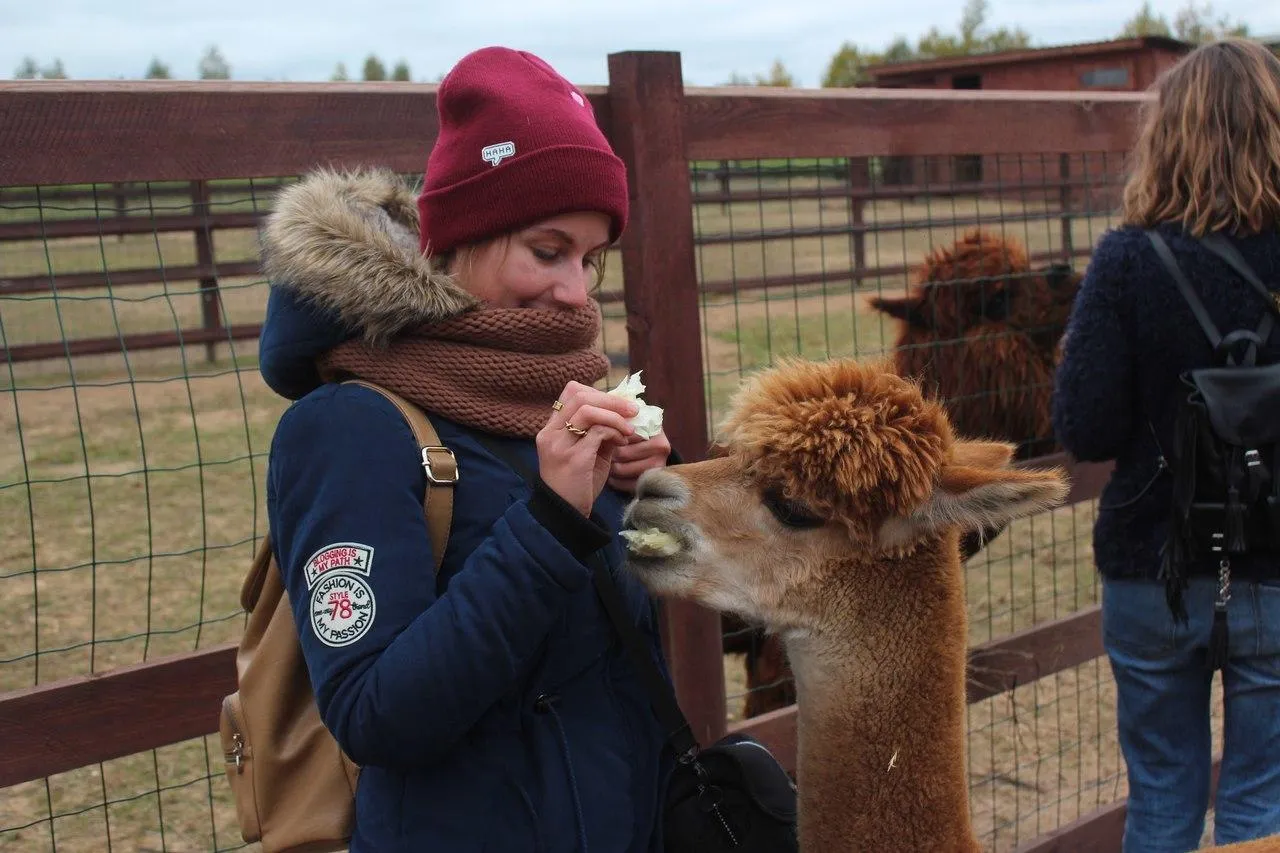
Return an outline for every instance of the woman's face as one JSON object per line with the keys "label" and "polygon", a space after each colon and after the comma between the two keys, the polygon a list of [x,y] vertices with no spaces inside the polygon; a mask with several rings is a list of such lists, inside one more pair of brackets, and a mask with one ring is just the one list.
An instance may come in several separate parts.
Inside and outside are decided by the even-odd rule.
{"label": "woman's face", "polygon": [[496,307],[516,308],[575,309],[586,304],[589,292],[596,282],[597,271],[609,244],[610,217],[600,212],[578,212],[553,217],[455,256],[449,270],[471,294]]}

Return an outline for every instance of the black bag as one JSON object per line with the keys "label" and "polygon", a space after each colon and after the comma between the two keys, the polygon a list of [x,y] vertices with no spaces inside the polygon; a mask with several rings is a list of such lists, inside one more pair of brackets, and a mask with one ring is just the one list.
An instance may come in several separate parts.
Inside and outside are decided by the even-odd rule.
{"label": "black bag", "polygon": [[628,619],[619,592],[603,560],[596,557],[592,566],[595,588],[645,685],[655,712],[677,756],[677,764],[668,785],[663,815],[664,849],[668,853],[718,853],[731,850],[740,853],[786,853],[799,850],[796,829],[796,786],[771,753],[759,742],[743,734],[726,736],[704,750],[700,749],[669,685],[654,663],[636,626]]}
{"label": "black bag", "polygon": [[[593,584],[621,642],[645,686],[655,714],[678,760],[668,784],[663,809],[663,840],[665,853],[792,853],[799,850],[796,828],[797,790],[789,775],[763,744],[743,734],[729,735],[701,750],[669,684],[652,659],[647,641],[628,617],[621,595],[603,559],[596,557],[591,560]],[[532,472],[504,446],[480,433],[476,438],[529,482],[533,482]]]}
{"label": "black bag", "polygon": [[665,802],[664,825],[664,847],[670,853],[685,853],[689,851],[741,851],[745,853],[798,850],[796,827],[796,790],[790,779],[771,753],[757,741],[745,735],[727,735],[707,749],[690,753],[687,761],[681,762],[671,778]]}
{"label": "black bag", "polygon": [[1171,517],[1162,570],[1171,609],[1181,622],[1187,619],[1182,597],[1187,581],[1187,566],[1191,561],[1212,557],[1219,561],[1218,586],[1208,660],[1210,670],[1222,667],[1226,660],[1228,641],[1226,609],[1230,594],[1231,556],[1264,553],[1280,558],[1280,404],[1280,364],[1259,364],[1262,346],[1272,334],[1279,311],[1271,293],[1230,243],[1213,233],[1200,242],[1225,261],[1261,295],[1268,308],[1256,330],[1238,329],[1221,336],[1160,234],[1148,230],[1147,235],[1213,347],[1215,365],[1186,371],[1180,377],[1185,393],[1178,403],[1171,467],[1174,476]]}

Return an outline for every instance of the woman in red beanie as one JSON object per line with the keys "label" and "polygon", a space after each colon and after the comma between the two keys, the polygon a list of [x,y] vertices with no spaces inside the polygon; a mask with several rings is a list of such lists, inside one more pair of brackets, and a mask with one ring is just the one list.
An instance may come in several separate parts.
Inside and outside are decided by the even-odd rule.
{"label": "woman in red beanie", "polygon": [[[618,529],[628,493],[642,471],[665,465],[671,448],[663,434],[642,440],[630,422],[637,404],[592,387],[607,375],[608,362],[596,347],[601,313],[590,295],[605,252],[627,224],[628,196],[624,165],[611,151],[583,94],[536,56],[490,47],[462,59],[438,88],[439,131],[418,196],[385,171],[317,172],[282,192],[263,232],[263,260],[272,288],[260,346],[261,372],[272,389],[292,400],[271,442],[267,489],[270,526],[322,720],[361,771],[351,851],[658,852],[661,791],[672,761],[648,697],[592,587],[591,566],[603,561],[623,592],[626,608],[664,670],[653,603],[624,572]],[[451,532],[438,576],[432,577],[432,545],[422,511],[425,475],[410,427],[392,405],[371,389],[335,381],[354,376],[387,387],[426,411],[459,464]],[[314,599],[322,585],[309,563],[346,573],[370,602],[355,623],[350,609],[328,609]],[[331,554],[360,556],[348,565],[314,557]]]}

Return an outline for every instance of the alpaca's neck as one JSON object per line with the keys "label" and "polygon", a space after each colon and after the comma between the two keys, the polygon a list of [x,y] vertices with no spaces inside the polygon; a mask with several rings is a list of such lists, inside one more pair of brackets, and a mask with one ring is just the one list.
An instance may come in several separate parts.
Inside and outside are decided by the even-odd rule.
{"label": "alpaca's neck", "polygon": [[880,622],[860,587],[857,624],[829,626],[804,637],[790,638],[786,642],[798,689],[798,781],[802,851],[869,850],[885,851],[977,851],[969,817],[964,723],[967,626],[961,579],[956,565],[956,578],[941,591],[931,587],[926,596],[911,590],[886,590]]}

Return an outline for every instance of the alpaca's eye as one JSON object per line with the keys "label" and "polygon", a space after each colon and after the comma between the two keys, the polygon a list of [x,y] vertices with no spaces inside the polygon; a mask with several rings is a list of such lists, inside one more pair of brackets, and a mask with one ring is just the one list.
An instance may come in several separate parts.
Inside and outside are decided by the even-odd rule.
{"label": "alpaca's eye", "polygon": [[764,494],[762,499],[764,504],[779,522],[788,527],[802,529],[821,527],[825,524],[824,520],[814,515],[803,503],[787,500],[779,489],[769,489]]}

